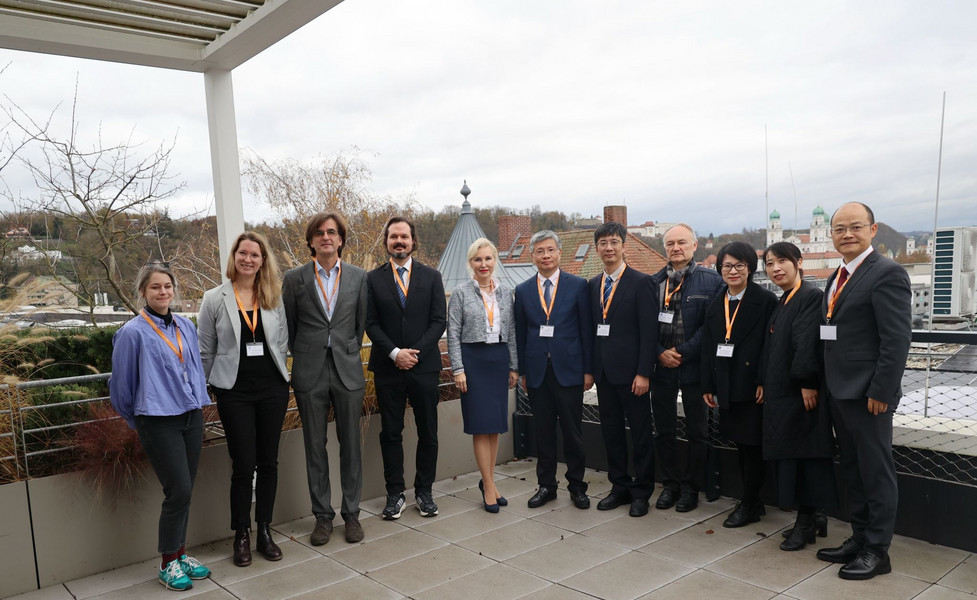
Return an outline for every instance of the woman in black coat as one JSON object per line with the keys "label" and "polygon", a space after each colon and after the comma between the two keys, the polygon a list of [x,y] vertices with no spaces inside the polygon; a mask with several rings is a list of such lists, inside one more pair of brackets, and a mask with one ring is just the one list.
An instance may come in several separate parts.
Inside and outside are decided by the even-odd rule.
{"label": "woman in black coat", "polygon": [[798,550],[815,541],[815,532],[826,536],[826,518],[815,527],[815,508],[833,508],[837,502],[833,463],[833,441],[829,410],[819,392],[823,381],[819,335],[823,292],[803,279],[801,252],[794,244],[778,241],[764,252],[763,259],[767,276],[784,291],[766,331],[762,376],[765,403],[763,425],[763,455],[766,460],[776,461],[778,477],[778,501],[781,507],[799,506],[795,525],[781,549]]}
{"label": "woman in black coat", "polygon": [[762,407],[763,399],[759,370],[767,322],[776,305],[776,296],[753,282],[752,278],[758,263],[756,250],[744,242],[732,242],[720,248],[716,263],[727,287],[707,308],[704,324],[702,350],[702,386],[704,401],[711,407],[719,407],[720,434],[736,444],[743,486],[741,499],[722,526],[731,528],[741,527],[760,520],[765,511],[760,495],[766,471],[761,448],[763,413]]}

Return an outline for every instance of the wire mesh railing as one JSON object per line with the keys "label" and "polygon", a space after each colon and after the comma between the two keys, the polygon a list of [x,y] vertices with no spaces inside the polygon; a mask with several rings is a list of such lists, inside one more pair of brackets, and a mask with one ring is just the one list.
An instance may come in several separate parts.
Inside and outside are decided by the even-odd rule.
{"label": "wire mesh railing", "polygon": [[[977,486],[977,332],[963,331],[913,331],[913,343],[902,382],[903,396],[894,414],[894,456],[898,472],[969,485]],[[719,412],[713,408],[710,412],[710,438],[713,445],[720,448],[735,448],[734,444],[723,438],[718,432]],[[600,423],[595,390],[588,390],[584,398],[584,422]],[[532,415],[532,409],[525,390],[520,389],[517,405],[517,414]],[[684,412],[680,395],[678,438],[685,439]],[[689,400],[701,402],[700,398]]]}

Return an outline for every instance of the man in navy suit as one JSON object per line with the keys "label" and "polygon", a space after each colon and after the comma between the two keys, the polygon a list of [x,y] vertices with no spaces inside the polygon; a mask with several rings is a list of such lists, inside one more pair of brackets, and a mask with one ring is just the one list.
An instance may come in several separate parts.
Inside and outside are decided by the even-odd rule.
{"label": "man in navy suit", "polygon": [[391,260],[371,271],[367,277],[367,298],[366,331],[373,345],[368,367],[373,373],[381,421],[380,441],[387,495],[382,517],[387,520],[399,519],[405,504],[404,456],[402,435],[408,397],[412,408],[418,435],[414,489],[417,509],[424,518],[438,515],[438,508],[432,498],[438,455],[438,383],[442,366],[439,340],[446,328],[446,302],[441,275],[438,271],[413,259],[411,255],[418,246],[415,225],[405,217],[395,216],[389,219],[384,229],[385,246]]}
{"label": "man in navy suit", "polygon": [[839,445],[841,470],[846,484],[852,534],[840,547],[818,550],[817,557],[828,562],[843,563],[838,575],[845,579],[863,580],[892,571],[888,551],[894,531],[898,500],[898,488],[892,451],[893,415],[902,395],[901,384],[911,340],[912,295],[909,277],[902,266],[874,251],[870,243],[879,229],[870,207],[857,202],[843,204],[831,217],[831,230],[834,246],[843,255],[844,263],[828,281],[822,307],[825,321],[821,328],[824,351],[825,375],[828,401]]}
{"label": "man in navy suit", "polygon": [[538,270],[537,276],[516,286],[514,311],[520,375],[527,390],[532,408],[538,455],[537,474],[539,489],[528,501],[529,508],[539,508],[556,497],[557,436],[556,429],[558,422],[563,435],[564,456],[567,466],[568,489],[573,503],[579,509],[589,509],[590,500],[586,493],[587,483],[583,481],[585,462],[582,434],[583,391],[593,386],[592,365],[592,338],[587,280],[560,270],[561,243],[558,236],[552,231],[544,230],[533,235],[529,241],[533,260]]}
{"label": "man in navy suit", "polygon": [[[650,496],[654,487],[655,457],[650,404],[648,394],[657,346],[658,326],[654,317],[658,312],[657,286],[650,276],[628,267],[625,261],[626,227],[620,223],[609,222],[599,226],[594,235],[594,241],[605,270],[589,282],[594,343],[593,373],[597,386],[601,427],[608,463],[608,477],[613,486],[610,493],[598,503],[597,510],[609,510],[630,502],[629,516],[640,517],[647,514]],[[625,420],[630,431],[633,449],[632,456],[635,474],[632,478],[628,471],[628,446]]]}

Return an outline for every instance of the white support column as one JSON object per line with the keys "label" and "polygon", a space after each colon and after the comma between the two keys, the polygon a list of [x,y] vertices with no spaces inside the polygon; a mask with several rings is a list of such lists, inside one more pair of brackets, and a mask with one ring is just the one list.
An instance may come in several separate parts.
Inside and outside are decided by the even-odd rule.
{"label": "white support column", "polygon": [[231,70],[206,70],[204,76],[216,206],[217,225],[220,254],[220,265],[224,265],[230,250],[230,244],[244,229],[242,190]]}

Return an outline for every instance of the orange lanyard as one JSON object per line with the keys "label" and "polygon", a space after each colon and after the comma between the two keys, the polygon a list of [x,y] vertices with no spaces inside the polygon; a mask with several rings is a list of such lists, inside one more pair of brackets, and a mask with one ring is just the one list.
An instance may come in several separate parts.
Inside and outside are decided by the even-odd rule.
{"label": "orange lanyard", "polygon": [[[793,289],[787,296],[781,306],[784,307],[789,303],[796,293],[801,287],[803,279],[799,279],[798,282]],[[774,326],[777,316],[775,315],[771,321],[769,330],[770,334],[774,332]]]}
{"label": "orange lanyard", "polygon": [[681,289],[683,282],[684,284],[685,275],[682,279],[677,287],[669,293],[669,279],[666,275],[666,284],[665,289],[664,304],[665,310],[669,310],[672,296]]}
{"label": "orange lanyard", "polygon": [[249,318],[248,314],[243,305],[237,290],[232,285],[232,287],[237,305],[242,314],[244,319],[252,334],[253,339],[255,338],[255,334],[258,317],[258,303],[253,300],[253,308],[251,317]]}
{"label": "orange lanyard", "polygon": [[614,296],[616,293],[616,289],[627,267],[626,263],[621,271],[620,275],[613,281],[611,293],[607,300],[606,305],[603,300],[603,290],[608,276],[606,273],[602,274],[601,285],[601,302],[603,319],[606,323],[608,312],[613,300]]}
{"label": "orange lanyard", "polygon": [[[826,316],[826,320],[830,321],[839,296],[844,288],[851,280],[855,272],[852,272],[841,286],[837,287],[834,293],[830,295],[828,303],[828,308]],[[838,272],[839,277],[842,269],[845,269],[845,266],[840,266]],[[836,280],[837,282],[837,275]]]}
{"label": "orange lanyard", "polygon": [[[147,321],[161,339],[163,339],[170,348],[177,356],[182,366],[184,364],[183,349],[183,345],[179,327],[177,324],[176,329],[176,338],[178,347],[174,345],[170,339],[162,332],[156,324],[144,311],[140,311],[141,316]],[[176,323],[174,319],[174,324]]]}
{"label": "orange lanyard", "polygon": [[553,287],[550,301],[548,306],[545,304],[543,287],[537,276],[538,291],[540,303],[546,317],[547,324],[549,321],[550,317],[555,300],[558,286],[554,284]]}
{"label": "orange lanyard", "polygon": [[[491,310],[486,300],[487,294],[479,290],[482,301],[485,308],[487,318],[490,332],[494,326],[494,321],[495,307],[497,303],[496,299],[493,296],[493,300],[491,304]],[[494,290],[494,283],[493,285],[493,292]]]}
{"label": "orange lanyard", "polygon": [[339,288],[342,267],[341,266],[341,262],[338,263],[338,270],[336,280],[333,286],[331,297],[327,295],[320,277],[317,263],[313,258],[313,265],[316,279],[326,305],[327,314],[331,309],[331,299],[334,300]]}
{"label": "orange lanyard", "polygon": [[[390,263],[393,270],[394,279],[406,298],[408,294],[408,290],[409,284],[405,285],[397,271],[398,267],[395,262],[391,259]],[[407,278],[409,282],[411,274],[412,262],[411,267],[407,268]]]}
{"label": "orange lanyard", "polygon": [[729,295],[728,293],[724,295],[725,311],[726,333],[725,341],[728,345],[731,335],[732,327],[739,310],[742,304],[742,297],[741,297],[733,314],[732,318],[730,318],[729,309]]}

